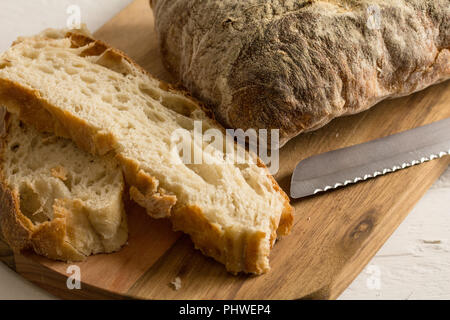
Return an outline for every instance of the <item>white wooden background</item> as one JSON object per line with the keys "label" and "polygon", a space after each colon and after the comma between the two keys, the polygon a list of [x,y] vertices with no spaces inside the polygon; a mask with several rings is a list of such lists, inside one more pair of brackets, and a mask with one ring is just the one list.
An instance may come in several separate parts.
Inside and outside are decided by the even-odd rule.
{"label": "white wooden background", "polygon": [[[372,260],[366,268],[343,294],[339,299],[450,299],[450,169],[444,175],[423,198],[400,227]],[[31,35],[47,27],[65,27],[68,18],[67,9],[72,5],[78,5],[81,10],[81,18],[93,32],[111,18],[133,0],[125,0],[0,0],[0,51],[5,50],[18,35]],[[54,299],[54,297],[24,280],[4,265],[0,263],[0,299]]]}

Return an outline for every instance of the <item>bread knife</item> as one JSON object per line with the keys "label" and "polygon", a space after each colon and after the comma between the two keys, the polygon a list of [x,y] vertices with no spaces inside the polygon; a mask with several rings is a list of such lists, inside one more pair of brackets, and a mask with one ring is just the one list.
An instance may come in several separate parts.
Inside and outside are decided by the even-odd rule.
{"label": "bread knife", "polygon": [[392,172],[403,169],[445,156],[450,154],[450,117],[424,126],[361,144],[336,150],[313,156],[301,161],[296,167],[291,179],[291,198],[301,198],[363,181]]}

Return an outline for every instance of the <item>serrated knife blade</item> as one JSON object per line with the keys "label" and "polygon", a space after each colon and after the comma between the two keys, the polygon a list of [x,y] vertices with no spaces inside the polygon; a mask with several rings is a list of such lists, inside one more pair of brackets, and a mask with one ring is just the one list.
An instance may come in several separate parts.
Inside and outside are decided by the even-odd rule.
{"label": "serrated knife blade", "polygon": [[297,199],[362,181],[448,155],[450,154],[450,117],[437,122],[365,143],[316,155],[299,162],[292,176],[291,183],[291,197]]}

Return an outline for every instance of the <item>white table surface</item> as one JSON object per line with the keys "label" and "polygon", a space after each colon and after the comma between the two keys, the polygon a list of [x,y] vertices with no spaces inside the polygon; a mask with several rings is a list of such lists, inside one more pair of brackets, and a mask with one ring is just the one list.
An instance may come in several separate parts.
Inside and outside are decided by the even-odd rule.
{"label": "white table surface", "polygon": [[[450,299],[450,169],[436,182],[365,269],[342,295],[339,299]],[[6,50],[17,36],[34,34],[42,29],[49,27],[65,27],[68,19],[67,8],[72,5],[78,5],[81,10],[81,18],[92,31],[97,29],[133,0],[13,0],[0,0],[0,51]],[[51,295],[31,284],[0,263],[0,299],[55,299]]]}

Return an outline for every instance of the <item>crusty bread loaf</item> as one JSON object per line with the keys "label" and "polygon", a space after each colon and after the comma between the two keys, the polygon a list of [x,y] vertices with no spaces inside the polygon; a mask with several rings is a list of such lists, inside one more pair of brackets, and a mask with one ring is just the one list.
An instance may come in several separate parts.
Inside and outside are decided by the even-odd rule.
{"label": "crusty bread loaf", "polygon": [[99,158],[80,150],[69,140],[58,138],[51,134],[42,134],[19,121],[16,116],[7,115],[2,107],[2,123],[3,133],[0,153],[1,157],[0,166],[0,225],[5,238],[13,249],[17,251],[32,249],[37,253],[53,259],[68,261],[79,261],[92,254],[113,252],[121,248],[128,238],[126,219],[124,212],[122,195],[124,188],[123,176],[117,161],[110,155]]}
{"label": "crusty bread loaf", "polygon": [[280,146],[300,133],[320,128],[334,118],[363,111],[384,99],[407,95],[450,77],[450,0],[312,0],[245,0],[151,0],[163,59],[166,66],[187,89],[213,109],[219,122],[230,128],[280,128]]}
{"label": "crusty bread loaf", "polygon": [[[157,218],[170,217],[175,229],[188,233],[196,246],[206,254],[225,264],[228,270],[235,273],[241,271],[258,274],[269,270],[269,253],[277,237],[288,233],[292,223],[292,210],[288,198],[269,174],[267,169],[253,153],[249,153],[229,139],[225,138],[222,127],[208,117],[197,103],[184,94],[153,78],[122,53],[88,36],[87,32],[47,30],[38,36],[20,39],[0,58],[0,102],[24,121],[35,126],[42,131],[53,132],[60,136],[71,138],[80,147],[93,154],[115,153],[121,165],[130,188],[130,196],[146,209],[150,216]],[[194,137],[214,128],[226,145],[219,147]],[[201,164],[184,161],[184,150],[179,148],[180,139],[185,143],[191,143],[189,149],[200,155]],[[223,150],[233,150],[235,154],[243,154],[246,162],[238,162]],[[196,132],[195,121],[202,121]]]}

